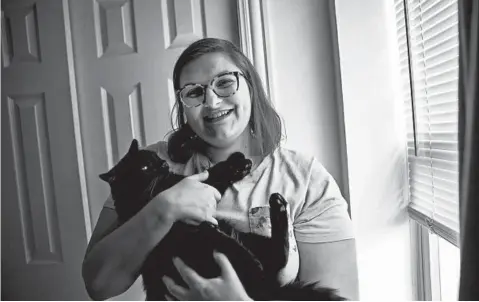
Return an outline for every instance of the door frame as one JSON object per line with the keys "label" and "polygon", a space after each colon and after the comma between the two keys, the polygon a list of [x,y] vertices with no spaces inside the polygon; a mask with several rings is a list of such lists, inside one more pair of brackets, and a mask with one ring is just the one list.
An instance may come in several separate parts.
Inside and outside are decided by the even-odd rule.
{"label": "door frame", "polygon": [[267,94],[274,105],[272,83],[272,73],[270,61],[271,59],[271,51],[269,35],[268,18],[268,0],[237,0],[238,24],[240,35],[240,39],[241,49],[245,55],[249,58],[257,70],[262,80]]}
{"label": "door frame", "polygon": [[81,195],[87,240],[87,245],[90,240],[94,226],[91,218],[91,214],[88,197],[88,192],[86,174],[86,170],[83,150],[83,141],[81,135],[81,131],[79,105],[79,98],[77,88],[77,83],[73,45],[72,31],[71,22],[69,0],[62,0],[63,15],[65,30],[65,36],[67,56],[67,62],[69,74],[70,91],[73,115],[73,123],[76,148]]}

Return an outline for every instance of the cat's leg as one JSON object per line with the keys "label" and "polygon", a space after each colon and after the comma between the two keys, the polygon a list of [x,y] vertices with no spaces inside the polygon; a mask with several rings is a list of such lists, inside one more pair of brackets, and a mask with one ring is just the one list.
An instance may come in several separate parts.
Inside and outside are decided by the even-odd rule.
{"label": "cat's leg", "polygon": [[277,288],[278,284],[278,276],[281,270],[285,268],[289,258],[289,234],[290,230],[287,210],[288,204],[280,194],[275,193],[270,196],[269,202],[270,208],[271,236],[266,237],[251,233],[240,233],[240,238],[244,245],[250,248],[254,254],[258,257],[263,266],[266,283],[262,285],[265,294],[270,293],[271,288]]}
{"label": "cat's leg", "polygon": [[271,256],[270,260],[273,273],[276,273],[285,267],[287,263],[289,254],[289,226],[287,208],[288,204],[280,193],[275,193],[270,196],[269,202],[270,206],[271,232]]}
{"label": "cat's leg", "polygon": [[236,232],[237,240],[253,252],[262,264],[268,280],[272,281],[274,283],[278,274],[287,264],[289,256],[289,234],[290,230],[289,225],[287,208],[288,204],[280,194],[275,193],[270,196],[269,202],[270,206],[271,237],[264,236],[253,233],[248,233]]}
{"label": "cat's leg", "polygon": [[[220,275],[221,271],[219,266],[212,256],[214,250],[223,254],[227,257],[233,268],[248,294],[252,294],[257,288],[259,284],[263,284],[265,280],[265,276],[262,264],[256,255],[247,247],[242,244],[238,237],[238,233],[230,226],[220,220],[220,227],[208,222],[202,222],[198,227],[198,232],[195,236],[198,242],[197,249],[207,250],[209,255],[204,254],[201,258],[199,265],[204,266],[203,277],[213,278]],[[225,227],[228,233],[223,232]],[[201,274],[201,270],[196,272]],[[270,238],[264,237],[266,240]]]}

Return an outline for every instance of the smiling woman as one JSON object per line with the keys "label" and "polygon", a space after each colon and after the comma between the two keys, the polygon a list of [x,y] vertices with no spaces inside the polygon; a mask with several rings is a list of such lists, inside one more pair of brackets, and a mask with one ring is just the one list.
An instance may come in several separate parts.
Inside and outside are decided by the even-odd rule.
{"label": "smiling woman", "polygon": [[[197,224],[205,220],[223,219],[238,231],[271,237],[271,219],[269,215],[269,196],[278,192],[286,199],[288,219],[290,227],[287,264],[276,277],[281,285],[296,280],[308,283],[320,281],[322,286],[338,289],[340,295],[349,299],[358,299],[358,289],[355,244],[351,221],[347,212],[347,205],[334,179],[315,158],[281,147],[281,120],[266,96],[258,74],[249,60],[229,41],[208,38],[192,43],[179,57],[173,72],[173,81],[177,96],[173,118],[177,123],[167,142],[159,142],[147,147],[168,163],[171,171],[189,177],[158,195],[134,217],[119,227],[111,198],[106,202],[88,249],[83,268],[85,281],[90,294],[96,297],[107,298],[125,291],[137,279],[139,270],[148,254],[164,237],[176,221]],[[199,300],[208,299],[249,299],[227,259],[220,256],[217,260],[223,269],[222,275],[213,279],[199,279],[195,272],[181,265],[181,260],[175,263],[190,287],[185,288],[165,279],[165,284],[174,298]],[[241,152],[254,163],[251,172],[241,180],[235,183],[220,197],[214,188],[201,183],[205,178],[204,170],[228,158],[233,152]],[[202,284],[191,284],[191,280],[196,280]]]}

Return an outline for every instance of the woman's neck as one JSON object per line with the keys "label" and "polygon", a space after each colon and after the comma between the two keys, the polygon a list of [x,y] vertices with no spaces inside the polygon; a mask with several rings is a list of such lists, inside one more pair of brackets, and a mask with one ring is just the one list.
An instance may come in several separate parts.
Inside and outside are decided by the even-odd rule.
{"label": "woman's neck", "polygon": [[206,150],[206,154],[207,156],[213,164],[223,161],[227,160],[228,157],[235,152],[240,152],[244,154],[248,158],[252,159],[254,165],[258,159],[260,154],[254,150],[254,144],[252,143],[252,139],[248,132],[243,135],[239,138],[237,140],[234,144],[224,147],[220,148],[216,147],[208,147]]}

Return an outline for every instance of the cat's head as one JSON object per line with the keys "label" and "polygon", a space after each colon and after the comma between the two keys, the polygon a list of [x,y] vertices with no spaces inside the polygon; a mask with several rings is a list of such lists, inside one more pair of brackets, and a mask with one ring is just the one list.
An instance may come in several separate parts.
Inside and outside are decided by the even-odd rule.
{"label": "cat's head", "polygon": [[143,191],[150,185],[152,181],[157,181],[159,177],[166,176],[169,172],[169,167],[166,161],[162,160],[154,151],[146,150],[139,150],[138,142],[135,138],[131,144],[129,149],[125,156],[111,169],[107,172],[99,175],[99,177],[110,185],[113,194],[116,192],[129,195],[137,195]]}

